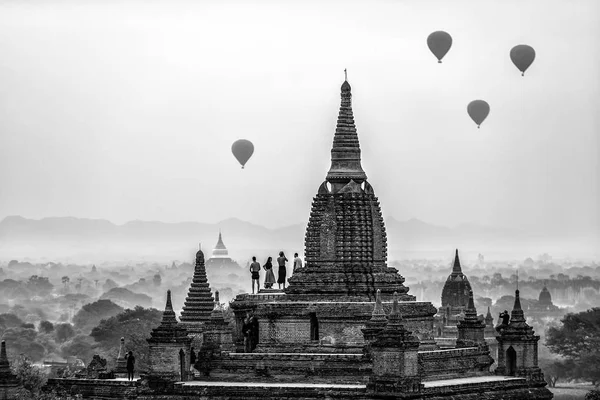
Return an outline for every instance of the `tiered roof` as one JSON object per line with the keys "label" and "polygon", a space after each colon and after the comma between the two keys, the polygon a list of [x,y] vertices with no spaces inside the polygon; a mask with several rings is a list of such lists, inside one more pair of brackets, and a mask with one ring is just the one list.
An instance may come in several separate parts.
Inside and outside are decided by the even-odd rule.
{"label": "tiered roof", "polygon": [[204,256],[203,252],[199,250],[196,255],[196,263],[193,277],[188,294],[186,298],[180,319],[186,326],[205,323],[209,320],[214,307],[214,301],[206,275]]}
{"label": "tiered roof", "polygon": [[388,300],[396,291],[403,300],[415,300],[414,296],[407,295],[408,289],[403,285],[404,279],[395,268],[387,268],[387,236],[379,202],[371,185],[366,181],[367,177],[361,165],[361,153],[351,103],[352,96],[350,84],[345,80],[341,88],[341,104],[331,152],[331,167],[313,202],[305,238],[305,255],[306,267],[297,272],[289,279],[289,286],[286,293],[292,297],[339,299],[343,297],[349,300],[368,301],[374,300],[376,295],[376,287],[381,289],[381,295]]}
{"label": "tiered roof", "polygon": [[168,289],[166,304],[161,323],[158,327],[152,330],[151,338],[147,340],[150,343],[186,343],[191,340],[188,336],[187,330],[182,325],[178,323],[175,313],[173,310],[171,298],[171,291]]}

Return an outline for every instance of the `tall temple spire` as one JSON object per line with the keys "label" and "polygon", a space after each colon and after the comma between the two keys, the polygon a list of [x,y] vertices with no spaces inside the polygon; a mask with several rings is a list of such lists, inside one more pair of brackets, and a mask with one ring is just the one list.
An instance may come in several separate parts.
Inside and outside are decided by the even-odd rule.
{"label": "tall temple spire", "polygon": [[196,263],[193,278],[183,308],[180,319],[190,331],[193,325],[199,325],[210,320],[210,315],[214,307],[214,300],[211,292],[206,273],[204,255],[200,249],[196,254]]}
{"label": "tall temple spire", "polygon": [[3,339],[1,343],[0,354],[0,372],[6,368],[9,368],[9,363],[6,350],[6,345],[4,340]]}
{"label": "tall temple spire", "polygon": [[[9,390],[16,387],[18,385],[18,381],[15,375],[11,371],[6,349],[6,344],[3,339],[1,343],[0,354],[0,398],[5,398],[1,396],[3,390]],[[8,398],[14,398],[12,397],[5,397]]]}
{"label": "tall temple spire", "polygon": [[331,152],[331,166],[326,179],[331,182],[347,183],[351,180],[360,183],[368,178],[361,166],[361,154],[357,131],[354,120],[351,101],[352,96],[350,85],[346,79],[341,86],[341,102],[333,144]]}
{"label": "tall temple spire", "polygon": [[453,275],[458,274],[462,274],[462,271],[461,267],[458,253],[458,249],[456,249],[455,256],[452,273]]}

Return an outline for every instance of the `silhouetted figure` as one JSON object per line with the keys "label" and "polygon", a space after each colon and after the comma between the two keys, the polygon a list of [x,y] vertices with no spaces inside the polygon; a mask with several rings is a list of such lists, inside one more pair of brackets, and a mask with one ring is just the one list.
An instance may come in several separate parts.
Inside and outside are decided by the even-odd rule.
{"label": "silhouetted figure", "polygon": [[242,328],[242,332],[244,336],[244,342],[245,352],[249,353],[253,351],[256,347],[258,343],[258,338],[259,334],[258,330],[259,328],[258,324],[258,320],[249,310],[246,315],[247,315]]}
{"label": "silhouetted figure", "polygon": [[195,352],[194,347],[191,347],[190,358],[190,365],[193,369],[196,362],[196,356]]}
{"label": "silhouetted figure", "polygon": [[276,282],[275,277],[273,272],[272,257],[268,257],[267,261],[263,267],[266,271],[266,275],[264,285],[265,289],[272,288],[272,285]]}
{"label": "silhouetted figure", "polygon": [[133,380],[134,378],[135,358],[133,355],[132,351],[128,351],[127,362],[127,367],[126,365],[127,370],[128,380]]}
{"label": "silhouetted figure", "polygon": [[297,252],[296,254],[295,252],[294,257],[293,272],[295,272],[300,269],[302,268],[302,261]]}
{"label": "silhouetted figure", "polygon": [[499,314],[500,320],[500,324],[495,328],[498,332],[507,326],[508,326],[510,319],[510,315],[507,310],[505,310]]}
{"label": "silhouetted figure", "polygon": [[277,259],[279,267],[278,275],[278,279],[277,281],[279,289],[281,289],[281,285],[283,284],[283,289],[285,289],[286,275],[286,266],[285,264],[288,260],[285,256],[283,251],[280,251],[279,256]]}
{"label": "silhouetted figure", "polygon": [[257,289],[257,293],[260,289],[259,279],[260,277],[260,273],[259,273],[261,268],[259,263],[256,261],[256,257],[254,255],[252,258],[252,265],[251,263],[250,268],[252,283],[252,293],[254,294],[255,292],[254,287],[256,282]]}

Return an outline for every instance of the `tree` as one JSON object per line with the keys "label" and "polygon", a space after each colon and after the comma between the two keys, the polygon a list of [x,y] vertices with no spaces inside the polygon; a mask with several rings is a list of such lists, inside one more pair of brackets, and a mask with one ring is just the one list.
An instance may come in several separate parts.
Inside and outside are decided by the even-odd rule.
{"label": "tree", "polygon": [[158,273],[153,276],[153,282],[155,286],[160,286],[161,284],[162,279],[160,273],[159,275]]}
{"label": "tree", "polygon": [[562,326],[549,328],[547,335],[546,345],[555,353],[562,355],[569,358],[580,359],[582,355],[588,353],[590,349],[600,349],[600,307],[596,307],[589,310],[575,314],[571,313],[565,315],[561,321]]}
{"label": "tree", "polygon": [[60,324],[55,325],[55,334],[56,338],[59,343],[62,343],[74,336],[75,336],[75,332],[72,325],[68,323],[64,323]]}
{"label": "tree", "polygon": [[94,345],[96,344],[93,338],[87,335],[77,335],[72,338],[63,344],[60,349],[62,357],[66,358],[70,356],[73,356],[82,360],[87,363],[91,360],[94,354]]}
{"label": "tree", "polygon": [[570,377],[573,373],[574,365],[572,361],[568,360],[564,361],[555,359],[540,358],[539,363],[540,368],[543,370],[544,376],[550,387],[555,387],[556,383],[559,379],[564,379]]}
{"label": "tree", "polygon": [[106,319],[118,314],[123,311],[123,308],[109,300],[105,299],[103,300],[99,300],[95,302],[84,305],[77,313],[74,317],[73,321],[75,328],[79,329],[85,332],[91,332],[92,329],[99,324],[102,319]]}
{"label": "tree", "polygon": [[27,283],[27,287],[33,291],[37,295],[41,296],[45,296],[51,293],[51,292],[54,287],[49,281],[49,277],[43,277],[35,275],[32,275],[29,279]]}
{"label": "tree", "polygon": [[67,276],[63,276],[61,280],[62,284],[64,285],[65,289],[68,289],[69,281],[70,283],[70,278]]}
{"label": "tree", "polygon": [[600,390],[592,390],[586,394],[584,400],[600,400]]}
{"label": "tree", "polygon": [[136,358],[136,365],[139,370],[144,370],[148,365],[149,354],[146,340],[151,329],[155,328],[160,324],[162,317],[162,312],[155,309],[148,309],[138,306],[133,309],[127,309],[121,313],[108,319],[101,321],[99,325],[92,330],[90,336],[93,337],[105,354],[112,354],[117,355],[121,337],[125,337],[126,351],[132,350]]}
{"label": "tree", "polygon": [[546,344],[552,352],[559,354],[565,357],[574,364],[573,373],[573,377],[589,380],[594,384],[600,383],[600,307],[596,307],[589,310],[575,314],[571,313],[565,315],[561,321],[562,325],[558,327],[549,327],[546,337]]}
{"label": "tree", "polygon": [[17,327],[19,328],[9,328],[4,331],[2,338],[4,340],[8,343],[10,343],[10,347],[7,349],[12,359],[17,355],[22,354],[35,362],[41,360],[44,356],[47,350],[37,340],[37,332],[35,329],[23,328]]}

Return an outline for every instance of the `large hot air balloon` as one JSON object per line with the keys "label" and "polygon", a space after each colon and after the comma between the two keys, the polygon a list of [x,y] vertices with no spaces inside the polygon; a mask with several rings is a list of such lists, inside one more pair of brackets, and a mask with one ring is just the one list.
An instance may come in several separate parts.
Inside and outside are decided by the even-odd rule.
{"label": "large hot air balloon", "polygon": [[427,44],[431,52],[435,55],[438,60],[438,63],[441,63],[443,58],[449,50],[452,44],[452,37],[447,33],[443,31],[437,31],[430,34],[427,39]]}
{"label": "large hot air balloon", "polygon": [[467,111],[472,120],[477,124],[479,129],[481,123],[485,120],[489,113],[490,109],[489,104],[482,100],[475,100],[470,102],[467,107]]}
{"label": "large hot air balloon", "polygon": [[516,46],[511,49],[510,53],[510,57],[515,66],[522,72],[522,76],[524,76],[524,73],[529,67],[533,62],[535,58],[535,50],[530,46],[521,44]]}
{"label": "large hot air balloon", "polygon": [[232,152],[235,157],[242,166],[243,170],[245,163],[249,160],[252,155],[254,151],[254,147],[252,143],[248,140],[244,139],[241,139],[234,142],[232,146]]}

